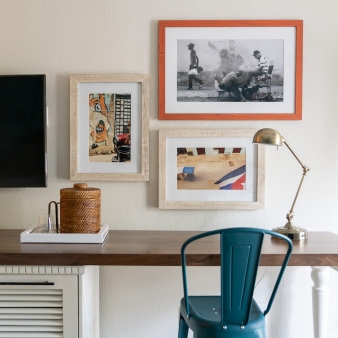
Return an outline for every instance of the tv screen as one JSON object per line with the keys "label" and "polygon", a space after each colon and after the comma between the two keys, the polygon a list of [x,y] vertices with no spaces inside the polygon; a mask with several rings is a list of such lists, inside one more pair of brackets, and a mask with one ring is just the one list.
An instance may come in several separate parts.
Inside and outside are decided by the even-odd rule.
{"label": "tv screen", "polygon": [[46,75],[0,75],[0,166],[0,187],[47,187],[46,139]]}

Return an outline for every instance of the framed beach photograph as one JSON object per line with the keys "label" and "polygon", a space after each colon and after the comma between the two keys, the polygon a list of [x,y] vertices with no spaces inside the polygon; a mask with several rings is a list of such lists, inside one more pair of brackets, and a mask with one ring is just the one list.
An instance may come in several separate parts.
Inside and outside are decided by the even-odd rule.
{"label": "framed beach photograph", "polygon": [[70,179],[78,181],[87,180],[133,181],[149,181],[149,75],[70,75]]}
{"label": "framed beach photograph", "polygon": [[210,21],[172,21],[159,21],[159,120],[302,120],[302,78],[303,20]]}
{"label": "framed beach photograph", "polygon": [[255,131],[249,130],[204,130],[200,131],[192,130],[159,130],[159,209],[264,209],[265,165],[265,150],[263,146],[251,143]]}

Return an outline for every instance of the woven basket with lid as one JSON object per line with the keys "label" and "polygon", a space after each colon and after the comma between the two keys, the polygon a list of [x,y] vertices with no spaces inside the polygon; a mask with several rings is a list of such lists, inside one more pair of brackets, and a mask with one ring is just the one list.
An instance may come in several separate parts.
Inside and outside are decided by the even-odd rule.
{"label": "woven basket with lid", "polygon": [[73,188],[60,189],[60,229],[61,233],[96,233],[100,230],[101,200],[101,190],[97,188],[88,188],[87,184],[83,183],[74,184]]}

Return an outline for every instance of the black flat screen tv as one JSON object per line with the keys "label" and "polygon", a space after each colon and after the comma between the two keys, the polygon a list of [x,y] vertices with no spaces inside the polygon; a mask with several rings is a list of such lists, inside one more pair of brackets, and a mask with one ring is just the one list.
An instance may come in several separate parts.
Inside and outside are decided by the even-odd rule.
{"label": "black flat screen tv", "polygon": [[0,75],[0,187],[6,188],[13,187],[47,187],[47,182],[46,135],[46,75]]}

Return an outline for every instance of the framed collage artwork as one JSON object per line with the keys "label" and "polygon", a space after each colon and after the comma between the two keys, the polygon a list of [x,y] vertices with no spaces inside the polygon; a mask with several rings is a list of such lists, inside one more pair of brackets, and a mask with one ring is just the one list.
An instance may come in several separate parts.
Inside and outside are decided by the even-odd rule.
{"label": "framed collage artwork", "polygon": [[72,180],[149,181],[149,76],[145,75],[71,75],[70,80],[70,132],[70,164],[70,176]]}

